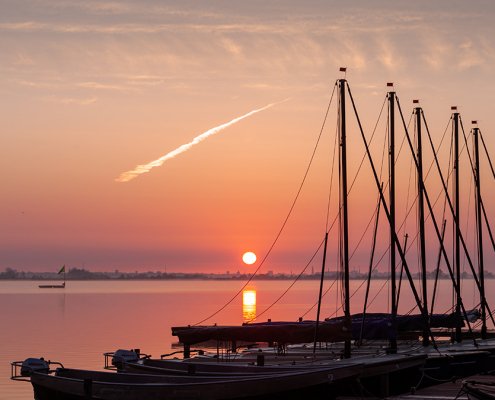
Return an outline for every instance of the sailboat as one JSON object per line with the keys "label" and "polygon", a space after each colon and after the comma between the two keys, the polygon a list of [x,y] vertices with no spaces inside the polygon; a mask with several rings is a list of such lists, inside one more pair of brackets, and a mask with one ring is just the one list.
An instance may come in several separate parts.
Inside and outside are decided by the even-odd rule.
{"label": "sailboat", "polygon": [[39,288],[46,289],[56,288],[60,289],[64,289],[65,287],[66,276],[65,265],[64,265],[60,271],[59,270],[58,274],[64,273],[64,280],[62,284],[60,285],[39,285]]}
{"label": "sailboat", "polygon": [[[278,343],[278,350],[269,352],[259,349],[252,349],[241,356],[242,360],[260,363],[305,362],[328,364],[331,352],[334,358],[344,358],[346,362],[354,360],[364,362],[363,376],[375,369],[376,375],[367,375],[382,383],[380,396],[387,395],[393,378],[392,371],[384,369],[378,373],[368,353],[375,351],[374,357],[378,356],[382,361],[393,360],[397,369],[410,372],[411,364],[400,365],[400,356],[423,355],[426,359],[425,369],[414,376],[416,382],[405,389],[420,383],[427,369],[432,376],[435,369],[440,374],[455,372],[456,376],[476,373],[488,366],[495,353],[495,346],[486,341],[481,344],[476,338],[470,322],[480,313],[483,325],[481,337],[486,340],[486,309],[490,314],[484,293],[482,263],[481,258],[479,280],[469,262],[481,296],[481,312],[466,310],[461,298],[460,287],[460,264],[459,257],[461,242],[469,259],[460,230],[458,218],[458,197],[454,209],[446,193],[455,224],[456,236],[456,261],[452,269],[443,242],[443,236],[434,217],[432,206],[423,180],[421,152],[421,132],[418,132],[418,149],[414,148],[394,90],[387,93],[389,104],[389,199],[387,203],[361,124],[350,89],[345,79],[339,79],[337,83],[339,96],[339,107],[340,175],[341,195],[340,216],[342,233],[341,246],[345,303],[343,307],[344,317],[320,322],[318,313],[316,321],[255,323],[242,326],[199,326],[173,327],[172,332],[184,346],[184,356],[187,362],[200,362],[201,358],[190,359],[190,346],[208,340],[232,343],[231,354],[222,360],[234,359],[239,362],[239,356],[234,355],[238,341]],[[349,243],[348,238],[346,120],[346,88],[349,95],[366,151],[367,156],[379,194],[379,200],[390,227],[390,265],[392,310],[390,314],[359,314],[351,315],[349,301]],[[418,294],[405,256],[407,247],[399,242],[395,221],[395,174],[394,115],[395,103],[398,107],[418,176],[418,211],[420,227],[420,240],[421,269],[423,278],[422,297]],[[455,311],[449,315],[436,315],[428,312],[427,305],[425,247],[425,200],[440,244],[440,250],[448,269],[456,299]],[[396,268],[402,266],[412,291],[420,314],[413,316],[397,316]],[[422,338],[422,344],[419,348],[410,346],[400,347],[397,342],[400,325],[403,332]],[[451,343],[437,344],[438,333],[432,327],[452,329],[455,333]],[[378,346],[365,350],[363,346],[351,347],[351,341],[355,340],[361,345],[363,339],[381,340]],[[314,341],[312,356],[309,348],[286,351],[288,343],[310,343]],[[315,351],[317,342],[337,343],[328,351]],[[418,131],[421,127],[422,109],[417,107],[415,111]],[[462,344],[462,337],[468,334],[473,340],[472,344]],[[452,115],[456,132],[459,125],[459,113]],[[480,205],[478,201],[477,221],[481,221]],[[479,165],[476,178],[479,200]],[[325,240],[324,264],[328,235],[328,231]],[[459,184],[456,177],[456,189],[458,194]],[[461,330],[465,323],[469,331]],[[400,263],[396,259],[396,252],[400,258]],[[460,154],[457,146],[456,154]],[[217,353],[217,358],[223,356]]]}

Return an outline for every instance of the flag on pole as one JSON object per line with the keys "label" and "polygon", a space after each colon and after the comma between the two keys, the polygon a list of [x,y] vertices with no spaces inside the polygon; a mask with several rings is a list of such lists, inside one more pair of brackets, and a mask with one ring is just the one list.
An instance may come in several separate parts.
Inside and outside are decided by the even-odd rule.
{"label": "flag on pole", "polygon": [[346,72],[346,67],[340,67],[340,72]]}
{"label": "flag on pole", "polygon": [[61,270],[60,270],[58,274],[65,273],[65,265],[64,265]]}

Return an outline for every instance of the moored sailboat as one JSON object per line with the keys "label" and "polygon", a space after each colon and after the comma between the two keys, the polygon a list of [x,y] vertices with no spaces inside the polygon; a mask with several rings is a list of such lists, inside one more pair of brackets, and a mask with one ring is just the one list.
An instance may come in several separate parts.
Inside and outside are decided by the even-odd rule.
{"label": "moored sailboat", "polygon": [[[443,237],[434,216],[432,204],[425,186],[422,170],[421,126],[422,108],[416,107],[414,111],[418,129],[418,146],[415,150],[407,129],[398,100],[394,91],[388,92],[389,110],[388,128],[389,136],[389,202],[386,201],[363,131],[350,90],[345,80],[338,80],[336,84],[339,95],[338,127],[339,131],[341,200],[339,211],[342,232],[340,253],[344,279],[343,286],[344,303],[342,308],[345,315],[339,319],[348,336],[353,330],[354,321],[350,314],[349,297],[349,254],[348,243],[347,174],[345,89],[347,89],[353,107],[379,195],[380,203],[385,213],[390,229],[390,256],[391,312],[379,318],[374,318],[365,312],[358,318],[362,333],[364,328],[364,338],[389,340],[388,345],[380,350],[390,354],[422,353],[427,357],[425,368],[433,371],[440,365],[445,365],[441,369],[455,370],[455,365],[464,365],[462,373],[474,373],[490,367],[490,359],[495,352],[495,348],[488,343],[478,350],[479,344],[470,322],[474,313],[468,313],[462,301],[460,287],[460,266],[459,255],[462,244],[469,260],[464,241],[461,234],[458,220],[459,210],[454,210],[448,197],[449,205],[452,211],[456,229],[456,260],[452,269],[443,242]],[[395,191],[394,112],[396,106],[398,107],[415,167],[417,171],[419,228],[422,281],[422,298],[418,294],[405,256],[407,248],[400,243],[395,225]],[[314,325],[291,323],[251,324],[241,327],[174,327],[172,331],[184,345],[186,355],[190,345],[198,342],[192,341],[191,336],[204,335],[204,339],[235,342],[243,340],[277,342],[280,349],[291,343],[301,343],[301,341],[290,341],[287,336],[295,324],[299,330],[311,326],[315,350],[320,328],[323,326],[318,317]],[[440,245],[440,251],[448,268],[456,301],[453,314],[436,316],[428,312],[428,301],[426,285],[425,226],[425,204],[433,222]],[[397,346],[398,322],[401,318],[397,312],[398,297],[395,285],[395,269],[402,266],[414,296],[419,313],[414,316],[404,316],[409,325],[403,332],[422,337],[422,346],[417,348]],[[439,346],[436,342],[434,327],[453,330],[455,334],[454,340],[460,344],[464,335],[468,334],[473,340],[472,348],[461,347],[455,348],[453,344]],[[340,351],[334,351],[335,356],[347,359],[352,357],[351,337],[341,338]],[[482,309],[488,307],[481,285],[473,271],[477,285],[480,289]],[[481,311],[485,333],[486,338],[486,313]],[[326,355],[313,351],[315,360]],[[277,354],[277,362],[289,353]],[[458,114],[454,113],[453,119],[458,127]],[[389,324],[390,330],[383,329],[383,323]],[[376,325],[376,336],[372,332],[372,324]],[[399,263],[395,260],[396,251],[400,257]],[[467,331],[462,329],[463,324],[467,327]],[[257,337],[253,336],[252,332],[257,332]],[[328,342],[338,342],[338,340],[328,340]],[[268,329],[272,333],[266,336]],[[363,334],[358,339],[363,341]],[[458,192],[458,181],[456,187]],[[308,337],[306,343],[310,342]]]}
{"label": "moored sailboat", "polygon": [[61,288],[61,289],[65,288],[65,264],[60,271],[59,270],[58,274],[64,273],[64,280],[62,284],[60,285],[39,285],[39,288],[45,289],[54,288]]}

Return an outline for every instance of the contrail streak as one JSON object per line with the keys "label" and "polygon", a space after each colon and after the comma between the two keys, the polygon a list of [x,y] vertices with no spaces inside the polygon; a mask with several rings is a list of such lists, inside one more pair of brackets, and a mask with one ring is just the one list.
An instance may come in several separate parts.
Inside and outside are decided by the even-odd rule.
{"label": "contrail streak", "polygon": [[[144,165],[139,165],[133,170],[122,173],[119,178],[115,179],[118,182],[126,182],[134,178],[143,173],[150,171],[152,168],[160,166],[167,160],[172,158],[184,152],[208,137],[218,132],[251,115],[264,110],[272,106],[280,103],[272,103],[262,108],[252,111],[225,124],[216,127],[209,130],[193,139],[190,143],[184,144],[175,150],[156,160]],[[291,98],[283,100],[283,103]]]}

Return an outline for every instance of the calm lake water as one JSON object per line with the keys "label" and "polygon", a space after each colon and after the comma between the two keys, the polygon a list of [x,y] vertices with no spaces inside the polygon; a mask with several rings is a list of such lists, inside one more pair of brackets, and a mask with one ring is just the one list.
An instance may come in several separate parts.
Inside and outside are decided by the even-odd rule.
{"label": "calm lake water", "polygon": [[[10,381],[10,362],[23,360],[30,357],[38,357],[60,362],[66,367],[102,370],[104,363],[103,353],[123,349],[139,348],[144,352],[155,357],[181,349],[174,346],[178,340],[171,335],[171,327],[198,323],[225,305],[242,287],[245,282],[205,281],[120,281],[68,281],[65,289],[39,289],[38,285],[46,282],[30,281],[0,281],[0,314],[1,318],[0,335],[0,399],[34,399],[30,383]],[[306,319],[316,319],[316,307],[308,312],[318,299],[319,280],[299,281],[277,304],[261,315],[290,285],[292,281],[255,281],[244,290],[248,293],[239,296],[223,310],[203,324],[239,324],[257,315],[257,321],[276,320],[296,321],[301,315]],[[374,280],[371,285],[370,300],[377,295],[368,312],[387,312],[389,307],[388,294],[388,283],[382,280]],[[340,305],[341,291],[334,284],[323,300],[321,319],[332,315]],[[450,281],[445,280],[440,283],[439,295],[436,301],[438,313],[447,312],[451,306],[452,294]],[[407,313],[415,305],[408,282],[404,282],[399,307],[399,313]],[[467,308],[473,308],[479,301],[474,293],[474,284],[471,279],[463,282],[463,299]],[[362,312],[365,284],[351,300],[351,313]],[[351,292],[355,292],[363,282],[351,280]],[[494,304],[495,294],[487,289],[488,302]],[[487,280],[487,288],[491,287],[494,280]],[[332,283],[328,282],[325,286],[325,292]]]}

